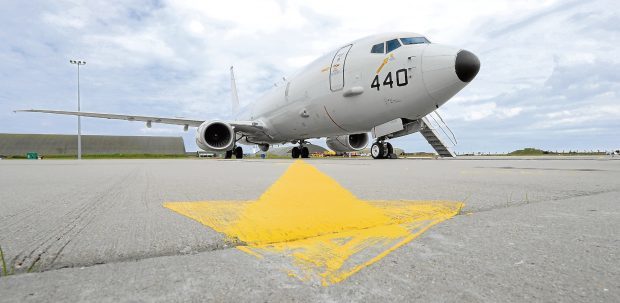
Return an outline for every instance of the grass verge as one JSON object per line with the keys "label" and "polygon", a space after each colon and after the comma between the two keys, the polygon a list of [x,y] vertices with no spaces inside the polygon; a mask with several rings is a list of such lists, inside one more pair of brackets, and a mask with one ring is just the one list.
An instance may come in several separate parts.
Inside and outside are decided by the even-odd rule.
{"label": "grass verge", "polygon": [[6,264],[2,248],[0,245],[0,257],[2,264],[2,274],[0,276],[6,276],[8,275],[7,271]]}

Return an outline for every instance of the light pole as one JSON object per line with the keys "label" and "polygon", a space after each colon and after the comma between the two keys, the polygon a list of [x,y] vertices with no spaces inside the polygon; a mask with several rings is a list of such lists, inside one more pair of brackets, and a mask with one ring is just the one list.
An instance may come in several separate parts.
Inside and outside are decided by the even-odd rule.
{"label": "light pole", "polygon": [[[80,75],[79,71],[80,69],[80,65],[85,65],[86,63],[85,61],[79,60],[70,60],[71,65],[72,64],[76,64],[77,66],[77,102],[78,100],[77,106],[77,110],[79,114],[80,111]],[[77,156],[77,160],[81,160],[82,156],[81,141],[81,116],[78,115],[77,120],[78,118],[78,137]]]}

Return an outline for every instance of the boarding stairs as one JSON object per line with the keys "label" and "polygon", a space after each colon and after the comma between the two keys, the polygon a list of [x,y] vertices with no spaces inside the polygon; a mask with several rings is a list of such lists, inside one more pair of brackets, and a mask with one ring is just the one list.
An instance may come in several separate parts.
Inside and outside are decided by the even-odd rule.
{"label": "boarding stairs", "polygon": [[[456,157],[456,154],[451,150],[457,143],[454,134],[443,120],[437,111],[435,111],[421,119],[421,127],[420,132],[423,136],[434,149],[440,157]],[[450,143],[453,143],[449,147],[446,140],[442,138],[447,138]],[[440,135],[440,130],[445,136]]]}

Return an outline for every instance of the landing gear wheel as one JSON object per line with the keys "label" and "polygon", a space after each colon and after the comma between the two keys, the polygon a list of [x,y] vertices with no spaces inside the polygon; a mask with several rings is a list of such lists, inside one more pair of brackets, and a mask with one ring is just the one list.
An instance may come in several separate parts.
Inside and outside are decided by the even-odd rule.
{"label": "landing gear wheel", "polygon": [[243,151],[242,147],[239,146],[234,149],[234,154],[236,159],[242,159],[243,157]]}
{"label": "landing gear wheel", "polygon": [[383,144],[378,142],[376,142],[372,144],[371,149],[371,155],[373,159],[381,159],[384,157],[384,153],[385,153]]}
{"label": "landing gear wheel", "polygon": [[394,153],[392,145],[388,142],[386,142],[385,145],[385,153],[384,158],[391,158],[392,154]]}
{"label": "landing gear wheel", "polygon": [[225,157],[223,158],[227,159],[231,159],[232,157],[233,152],[234,151],[230,150],[225,152]]}
{"label": "landing gear wheel", "polygon": [[299,148],[300,147],[293,147],[293,149],[291,151],[292,158],[296,158],[295,159],[300,157],[301,152]]}
{"label": "landing gear wheel", "polygon": [[309,158],[309,149],[306,147],[302,147],[301,150],[301,158]]}

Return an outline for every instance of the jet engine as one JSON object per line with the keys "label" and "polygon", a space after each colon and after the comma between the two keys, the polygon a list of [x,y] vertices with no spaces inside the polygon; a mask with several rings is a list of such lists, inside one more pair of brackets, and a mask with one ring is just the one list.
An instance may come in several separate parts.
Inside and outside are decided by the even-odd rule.
{"label": "jet engine", "polygon": [[367,133],[357,134],[345,135],[334,137],[328,137],[326,141],[327,146],[332,150],[336,152],[343,152],[358,151],[366,147],[368,143],[369,138]]}
{"label": "jet engine", "polygon": [[227,123],[220,121],[206,121],[198,127],[196,135],[196,144],[202,149],[208,151],[226,151],[231,149],[234,143],[235,135],[232,127]]}

